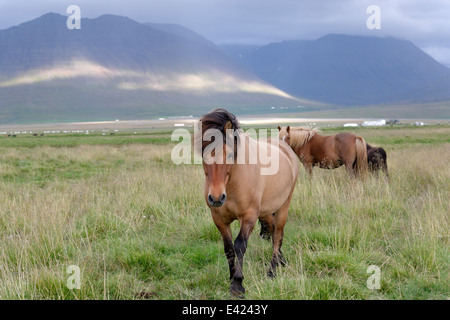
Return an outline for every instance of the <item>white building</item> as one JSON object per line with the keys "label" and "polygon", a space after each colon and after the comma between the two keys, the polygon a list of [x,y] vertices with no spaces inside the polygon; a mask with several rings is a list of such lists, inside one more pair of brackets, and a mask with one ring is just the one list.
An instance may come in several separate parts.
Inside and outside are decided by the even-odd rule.
{"label": "white building", "polygon": [[381,120],[368,121],[364,121],[362,124],[362,126],[382,126],[386,125],[386,121],[385,119],[381,119]]}

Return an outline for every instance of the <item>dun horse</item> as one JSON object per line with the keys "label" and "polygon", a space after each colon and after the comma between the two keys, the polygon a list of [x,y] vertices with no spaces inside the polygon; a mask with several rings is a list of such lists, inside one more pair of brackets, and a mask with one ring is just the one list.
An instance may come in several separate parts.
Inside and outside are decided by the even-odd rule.
{"label": "dun horse", "polygon": [[282,140],[289,144],[307,170],[311,177],[313,166],[319,166],[320,168],[333,169],[345,165],[347,171],[351,178],[364,174],[367,170],[368,166],[366,144],[364,139],[351,133],[342,133],[330,136],[325,136],[321,135],[315,130],[301,127],[291,128],[290,126],[283,128],[279,127],[279,135]]}
{"label": "dun horse", "polygon": [[378,172],[380,169],[385,173],[387,178],[389,179],[388,169],[387,164],[387,155],[384,149],[380,147],[373,147],[368,144],[366,144],[367,150],[368,166],[370,171],[378,176]]}
{"label": "dun horse", "polygon": [[[251,138],[243,133],[235,116],[224,109],[217,109],[201,117],[202,149],[203,166],[205,175],[205,186],[204,193],[205,199],[211,211],[212,218],[222,236],[225,254],[228,261],[231,284],[230,290],[233,295],[242,296],[245,292],[243,285],[243,258],[247,247],[248,239],[258,219],[269,231],[272,236],[273,253],[268,275],[274,276],[277,265],[286,263],[281,251],[284,228],[291,199],[298,175],[298,162],[295,155],[288,145],[279,139],[263,142]],[[236,160],[240,153],[248,159],[257,152],[258,148],[268,148],[273,156],[277,152],[279,164],[277,172],[270,175],[262,175],[261,170],[265,165],[261,163],[259,158],[253,163],[246,161],[242,163]],[[208,147],[214,141],[205,141],[205,136],[210,128],[221,132],[225,146],[208,154]],[[230,225],[234,220],[238,220],[240,224],[240,231],[233,244]],[[211,155],[224,161],[210,161]]]}

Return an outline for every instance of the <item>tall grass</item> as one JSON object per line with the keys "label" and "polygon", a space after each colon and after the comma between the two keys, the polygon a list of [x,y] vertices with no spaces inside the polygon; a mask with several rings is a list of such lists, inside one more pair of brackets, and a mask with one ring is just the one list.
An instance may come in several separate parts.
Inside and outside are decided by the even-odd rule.
{"label": "tall grass", "polygon": [[[220,235],[213,223],[203,198],[203,173],[200,166],[188,165],[175,166],[170,160],[171,144],[86,144],[55,148],[43,144],[29,148],[5,146],[0,149],[0,299],[135,299],[138,292],[149,292],[154,299],[230,299],[227,266]],[[392,141],[382,146],[388,151],[389,179],[370,177],[363,182],[350,180],[344,169],[329,170],[315,169],[313,179],[309,180],[302,168],[292,201],[282,249],[289,265],[279,269],[277,278],[271,279],[265,276],[271,257],[271,243],[260,239],[256,228],[250,239],[244,262],[246,297],[250,299],[445,299],[449,298],[449,230],[450,144],[446,142],[426,143],[395,143],[392,136],[384,138],[381,131],[373,131],[373,139]],[[377,265],[381,271],[381,289],[369,290],[366,285],[369,265]],[[71,275],[65,272],[70,265],[79,266],[81,271],[81,289],[69,289],[66,282]],[[239,225],[233,224],[233,235],[237,235]],[[370,142],[371,134],[369,130],[365,138]]]}

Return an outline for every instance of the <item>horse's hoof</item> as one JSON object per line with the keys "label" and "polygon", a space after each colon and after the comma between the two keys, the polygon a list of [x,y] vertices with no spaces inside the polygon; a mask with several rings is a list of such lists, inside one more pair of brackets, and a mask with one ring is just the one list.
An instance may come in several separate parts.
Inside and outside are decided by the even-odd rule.
{"label": "horse's hoof", "polygon": [[268,225],[264,222],[260,220],[261,227],[260,236],[261,238],[265,240],[269,240],[271,237],[271,236]]}
{"label": "horse's hoof", "polygon": [[275,278],[276,277],[276,273],[275,270],[271,269],[269,269],[268,273],[267,271],[267,276],[271,278]]}
{"label": "horse's hoof", "polygon": [[144,299],[148,299],[156,297],[158,297],[158,294],[155,292],[146,292],[142,291],[140,292],[135,294],[136,299],[137,298]]}
{"label": "horse's hoof", "polygon": [[269,241],[267,240],[270,240],[271,236],[270,233],[261,233],[260,236],[261,239],[265,240]]}
{"label": "horse's hoof", "polygon": [[245,289],[240,282],[233,281],[231,285],[230,291],[233,297],[234,297],[242,299],[246,296],[244,296],[245,292]]}

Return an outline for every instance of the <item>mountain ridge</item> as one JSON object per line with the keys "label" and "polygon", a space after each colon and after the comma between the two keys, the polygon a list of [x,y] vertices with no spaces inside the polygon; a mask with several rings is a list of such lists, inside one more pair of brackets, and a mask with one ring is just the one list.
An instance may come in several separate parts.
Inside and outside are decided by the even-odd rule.
{"label": "mountain ridge", "polygon": [[148,118],[171,115],[200,114],[218,106],[233,108],[237,110],[267,110],[274,105],[293,107],[303,102],[314,105],[315,102],[291,96],[243,69],[216,47],[153,28],[126,17],[105,14],[95,19],[82,18],[80,30],[69,30],[66,26],[67,17],[52,12],[18,26],[0,31],[0,122],[29,121],[32,114],[39,121],[56,121],[82,115],[84,119]]}
{"label": "mountain ridge", "polygon": [[[315,40],[292,40],[260,46],[218,46],[195,32],[177,24],[151,23],[139,23],[127,17],[107,14],[94,18],[82,18],[80,30],[69,30],[66,26],[67,17],[56,13],[49,13],[37,18],[0,31],[0,123],[28,122],[79,121],[152,118],[164,116],[199,115],[215,107],[224,107],[239,113],[269,113],[284,111],[293,112],[329,110],[343,106],[368,105],[392,103],[432,103],[450,100],[450,70],[437,62],[409,41],[388,37],[384,38],[330,34]],[[446,110],[439,104],[439,110]]]}
{"label": "mountain ridge", "polygon": [[[234,57],[260,77],[292,95],[297,95],[328,103],[342,105],[367,105],[379,103],[408,101],[407,93],[416,90],[420,90],[440,81],[445,81],[444,89],[439,92],[443,99],[450,99],[450,83],[447,79],[450,74],[450,70],[436,61],[409,41],[388,37],[373,37],[332,34],[328,34],[316,40],[292,40],[269,44],[252,51],[241,58],[237,58],[234,50]],[[425,94],[413,102],[424,102],[433,100],[433,96]],[[224,51],[233,54],[233,46],[223,46]]]}

